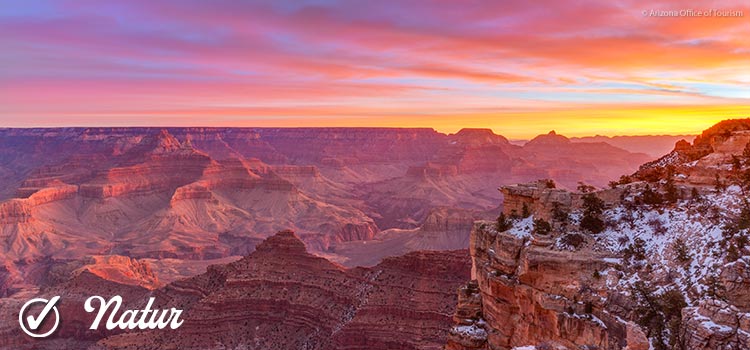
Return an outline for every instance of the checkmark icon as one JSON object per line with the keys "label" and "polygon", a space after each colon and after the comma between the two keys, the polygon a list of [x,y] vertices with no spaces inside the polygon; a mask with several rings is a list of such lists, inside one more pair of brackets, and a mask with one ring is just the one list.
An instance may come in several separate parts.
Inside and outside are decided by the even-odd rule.
{"label": "checkmark icon", "polygon": [[[60,296],[55,296],[49,300],[42,298],[37,298],[30,300],[24,304],[19,313],[19,322],[22,329],[29,336],[37,338],[43,338],[48,336],[56,330],[59,324],[60,316],[55,304],[59,301]],[[50,330],[42,334],[35,333],[53,310],[55,314],[55,323]],[[28,307],[38,303],[44,303],[44,306],[41,312],[35,317],[30,315],[26,317],[26,321],[25,323],[23,317]]]}
{"label": "checkmark icon", "polygon": [[60,298],[60,296],[55,296],[46,304],[44,308],[38,316],[37,318],[30,316],[27,317],[27,321],[29,326],[32,330],[37,330],[38,328],[44,320]]}

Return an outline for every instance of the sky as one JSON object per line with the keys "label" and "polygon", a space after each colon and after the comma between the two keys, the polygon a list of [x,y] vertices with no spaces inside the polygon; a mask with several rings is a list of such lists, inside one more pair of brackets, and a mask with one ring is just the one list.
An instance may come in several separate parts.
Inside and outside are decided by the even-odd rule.
{"label": "sky", "polygon": [[447,133],[466,127],[483,127],[512,138],[528,138],[552,129],[569,136],[595,135],[694,134],[725,118],[750,117],[750,1],[692,1],[689,5],[666,1],[526,1],[382,0],[224,1],[88,0],[82,1],[0,0],[0,127],[63,126],[346,126],[431,127]]}

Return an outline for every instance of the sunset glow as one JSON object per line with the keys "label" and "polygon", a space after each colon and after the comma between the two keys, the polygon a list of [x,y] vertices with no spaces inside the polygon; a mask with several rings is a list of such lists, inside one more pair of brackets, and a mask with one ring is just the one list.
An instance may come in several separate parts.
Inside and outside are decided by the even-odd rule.
{"label": "sunset glow", "polygon": [[[0,127],[119,125],[138,126],[349,126],[430,127],[449,133],[465,127],[487,127],[511,138],[525,138],[554,129],[569,136],[697,133],[722,119],[750,116],[750,4],[746,1],[699,1],[685,6],[679,2],[615,1],[489,1],[485,2],[441,1],[129,1],[5,1],[0,16]],[[735,12],[705,16],[653,16],[651,10],[717,9]]]}

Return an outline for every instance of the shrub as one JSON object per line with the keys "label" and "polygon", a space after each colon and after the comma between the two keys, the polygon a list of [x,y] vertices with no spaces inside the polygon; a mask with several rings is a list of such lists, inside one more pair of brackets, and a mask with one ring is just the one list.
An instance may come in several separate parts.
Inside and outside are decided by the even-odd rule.
{"label": "shrub", "polygon": [[584,306],[584,313],[588,315],[592,314],[593,310],[593,303],[589,301],[587,301]]}
{"label": "shrub", "polygon": [[626,185],[624,184],[628,184],[634,181],[632,179],[630,176],[626,175],[622,175],[619,180],[619,184]]}
{"label": "shrub", "polygon": [[737,173],[739,173],[742,169],[743,166],[741,161],[739,157],[738,156],[733,154],[732,157],[732,172],[736,174]]}
{"label": "shrub", "polygon": [[648,223],[649,225],[652,229],[655,235],[663,235],[667,233],[668,229],[663,223],[660,219],[656,218],[651,220]]}
{"label": "shrub", "polygon": [[592,193],[588,193],[583,196],[583,203],[584,211],[590,212],[594,214],[601,214],[604,209],[604,203],[596,194]]}
{"label": "shrub", "polygon": [[660,193],[653,190],[649,184],[647,184],[644,190],[641,194],[641,201],[645,204],[655,206],[661,205],[664,201],[664,199]]}
{"label": "shrub", "polygon": [[672,247],[678,260],[684,263],[690,261],[692,257],[690,255],[689,250],[687,246],[683,240],[678,238],[673,242]]}
{"label": "shrub", "polygon": [[740,252],[736,245],[734,243],[730,243],[728,248],[727,251],[727,261],[729,262],[733,262],[739,260],[740,256]]}
{"label": "shrub", "polygon": [[552,217],[553,221],[558,222],[565,224],[569,221],[569,213],[562,208],[562,204],[558,202],[553,202],[552,215]]}
{"label": "shrub", "polygon": [[496,226],[496,230],[499,232],[503,232],[507,231],[511,229],[513,225],[512,221],[507,218],[504,213],[501,212],[497,219]]}
{"label": "shrub", "polygon": [[636,302],[635,315],[638,315],[637,323],[648,330],[647,334],[651,340],[652,347],[657,350],[679,349],[683,348],[683,343],[680,332],[682,316],[681,315],[682,310],[687,304],[681,292],[675,289],[670,289],[659,295],[655,293],[655,289],[641,281],[637,281],[632,288],[632,294]]}
{"label": "shrub", "polygon": [[588,232],[593,234],[597,234],[601,232],[605,229],[605,225],[604,221],[600,218],[595,216],[588,215],[584,215],[581,221],[580,225],[582,229]]}
{"label": "shrub", "polygon": [[580,247],[585,241],[585,239],[583,235],[575,233],[571,233],[565,235],[560,238],[560,243],[566,245],[576,248],[576,249]]}
{"label": "shrub", "polygon": [[623,251],[625,260],[631,260],[642,261],[646,259],[646,255],[645,242],[640,238],[635,238],[632,243],[627,246]]}
{"label": "shrub", "polygon": [[691,200],[698,202],[702,202],[702,198],[697,188],[693,187],[691,191]]}
{"label": "shrub", "polygon": [[583,197],[583,206],[584,210],[580,225],[581,229],[589,232],[595,234],[602,232],[606,226],[604,221],[601,218],[604,208],[604,202],[593,193],[586,193]]}
{"label": "shrub", "polygon": [[746,201],[741,210],[739,215],[730,220],[723,226],[722,231],[724,239],[721,246],[727,250],[727,260],[731,262],[737,260],[742,256],[744,251],[750,240],[747,235],[747,232],[750,227],[750,204]]}
{"label": "shrub", "polygon": [[610,188],[614,189],[619,185],[625,185],[633,182],[632,178],[630,176],[626,175],[622,175],[619,179],[618,181],[610,181],[609,184]]}
{"label": "shrub", "polygon": [[735,243],[740,251],[744,250],[747,245],[749,242],[748,235],[744,232],[738,234],[734,237]]}
{"label": "shrub", "polygon": [[552,227],[550,223],[545,220],[540,218],[541,219],[535,219],[533,223],[533,233],[539,235],[546,235],[550,233],[552,229]]}
{"label": "shrub", "polygon": [[554,180],[550,179],[549,179],[542,180],[543,184],[544,184],[545,188],[550,189],[554,189],[556,188],[556,184]]}
{"label": "shrub", "polygon": [[667,179],[664,189],[665,191],[664,200],[669,203],[674,203],[681,199],[681,194],[674,183],[674,181],[671,177]]}
{"label": "shrub", "polygon": [[596,188],[594,186],[588,185],[582,182],[579,182],[577,188],[578,191],[585,194],[585,193],[589,193],[595,191]]}

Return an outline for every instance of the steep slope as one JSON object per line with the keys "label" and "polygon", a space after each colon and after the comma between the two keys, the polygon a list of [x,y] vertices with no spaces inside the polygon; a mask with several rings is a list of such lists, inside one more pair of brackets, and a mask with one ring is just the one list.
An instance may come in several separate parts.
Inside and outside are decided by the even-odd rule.
{"label": "steep slope", "polygon": [[577,349],[581,347],[604,349],[744,349],[750,347],[750,289],[748,283],[750,260],[750,207],[747,201],[750,141],[749,120],[733,120],[720,123],[706,131],[691,144],[681,140],[668,156],[643,166],[633,176],[626,176],[610,189],[593,192],[574,193],[546,187],[544,182],[502,188],[505,197],[504,215],[514,218],[523,206],[530,217],[499,222],[478,222],[472,231],[470,247],[474,280],[459,290],[459,303],[446,349],[510,349],[516,347]]}
{"label": "steep slope", "polygon": [[366,241],[357,241],[343,242],[333,245],[329,251],[323,255],[348,267],[361,266],[371,266],[376,264],[386,257],[402,255],[414,251],[439,251],[465,249],[469,242],[469,235],[473,223],[479,216],[470,211],[443,207],[431,210],[424,222],[418,229],[391,229],[380,232],[374,239]]}
{"label": "steep slope", "polygon": [[[433,208],[443,207],[469,211],[472,217],[487,218],[486,213],[496,208],[502,197],[493,189],[499,184],[507,184],[542,177],[564,180],[566,187],[588,178],[602,185],[611,179],[585,164],[556,159],[557,147],[524,148],[510,144],[507,139],[487,129],[464,129],[450,136],[428,129],[338,128],[63,128],[59,129],[0,129],[0,172],[8,175],[0,180],[0,238],[7,242],[1,249],[8,272],[2,284],[9,287],[24,276],[16,266],[19,262],[35,264],[45,258],[74,260],[87,256],[120,255],[138,258],[193,260],[218,259],[250,253],[261,240],[283,228],[295,229],[309,248],[326,255],[332,246],[348,242],[374,239],[380,230],[395,229],[415,230],[424,224]],[[598,146],[602,150],[593,153],[592,164],[599,160],[629,172],[628,163],[607,161],[632,156],[621,150]],[[393,244],[388,256],[405,250]],[[584,146],[574,152],[590,153]]]}
{"label": "steep slope", "polygon": [[159,298],[174,303],[186,303],[185,323],[178,331],[114,336],[98,342],[107,349],[137,345],[143,348],[205,349],[244,346],[249,349],[437,349],[444,342],[455,300],[452,291],[468,273],[468,260],[464,252],[416,253],[396,258],[390,258],[375,267],[349,270],[306,252],[304,245],[292,232],[284,231],[266,240],[249,257],[223,267],[213,267],[204,275],[173,284],[158,292]]}
{"label": "steep slope", "polygon": [[[66,326],[52,337],[30,343],[13,324],[13,312],[25,298],[4,299],[0,306],[1,326],[0,348],[57,348],[63,344],[67,348],[112,349],[222,349],[231,348],[264,349],[439,349],[445,341],[456,302],[455,289],[469,276],[470,264],[467,251],[417,252],[387,259],[372,268],[347,269],[306,252],[304,243],[291,231],[283,231],[263,241],[251,255],[233,263],[211,266],[206,273],[151,291],[107,281],[89,272],[83,272],[68,281],[45,290],[41,296],[65,295],[60,317],[66,320]],[[109,297],[120,293],[130,307],[140,307],[150,295],[156,298],[155,308],[177,307],[184,310],[184,324],[176,330],[119,332],[74,330],[91,322],[93,315],[82,313],[82,296],[87,293]]]}
{"label": "steep slope", "polygon": [[[352,240],[371,239],[378,229],[370,218],[346,201],[324,202],[325,196],[313,198],[274,172],[272,168],[256,160],[229,158],[217,161],[193,147],[190,141],[181,142],[165,130],[152,130],[145,135],[124,138],[104,136],[100,141],[109,156],[82,154],[59,166],[44,166],[30,173],[17,190],[16,197],[0,202],[0,238],[7,243],[1,248],[8,272],[2,283],[6,292],[15,283],[25,281],[24,269],[13,267],[20,262],[27,264],[45,264],[39,259],[79,259],[87,256],[117,254],[140,258],[210,259],[245,254],[264,238],[285,227],[300,230],[309,246],[324,251],[331,243]],[[331,183],[322,181],[322,186],[308,186],[320,193],[333,188]]]}

